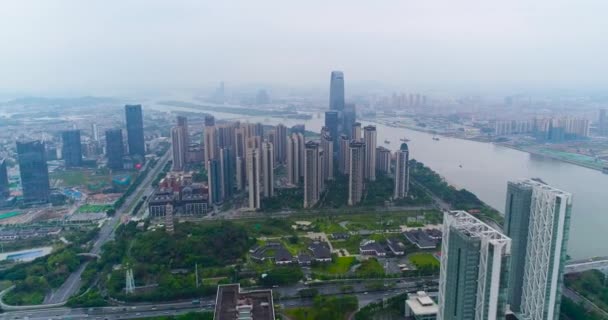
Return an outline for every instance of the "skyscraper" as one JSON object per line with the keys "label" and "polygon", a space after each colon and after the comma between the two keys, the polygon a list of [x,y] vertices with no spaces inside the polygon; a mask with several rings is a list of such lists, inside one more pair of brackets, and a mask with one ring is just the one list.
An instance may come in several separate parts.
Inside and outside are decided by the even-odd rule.
{"label": "skyscraper", "polygon": [[331,110],[325,112],[325,127],[327,127],[330,135],[335,147],[337,148],[338,139],[340,130],[341,130],[341,126],[339,123],[339,111]]}
{"label": "skyscraper", "polygon": [[235,176],[235,166],[233,162],[234,160],[231,147],[227,146],[220,149],[220,168],[222,179],[222,192],[224,199],[228,198],[232,196],[234,192],[234,183],[233,183]]}
{"label": "skyscraper", "polygon": [[173,171],[183,171],[185,166],[185,162],[186,148],[184,144],[184,131],[182,127],[178,126],[172,128],[171,132],[172,144],[173,169]]}
{"label": "skyscraper", "polygon": [[407,143],[402,143],[400,148],[401,149],[395,152],[395,173],[394,198],[396,199],[403,198],[407,196],[409,192],[409,149]]}
{"label": "skyscraper", "polygon": [[354,122],[351,127],[351,136],[350,136],[352,140],[361,141],[362,136],[361,123],[357,122]]}
{"label": "skyscraper", "polygon": [[323,152],[323,160],[322,165],[323,169],[322,172],[323,182],[327,180],[333,180],[334,176],[333,145],[334,146],[332,139],[328,131],[322,131],[320,139],[320,145]]}
{"label": "skyscraper", "polygon": [[[217,155],[217,134],[215,124],[215,120],[213,116],[205,116],[204,139],[204,151],[205,163],[208,164],[210,159],[216,159]],[[207,168],[208,172],[209,170],[208,166]]]}
{"label": "skyscraper", "polygon": [[221,170],[220,163],[217,159],[210,159],[207,164],[208,172],[209,202],[215,204],[215,205],[223,203],[222,188],[222,174]]}
{"label": "skyscraper", "polygon": [[300,179],[303,175],[303,168],[301,172],[301,168],[303,167],[304,158],[303,156],[304,144],[304,136],[300,133],[292,133],[291,137],[288,137],[287,142],[287,168],[288,182],[293,185],[297,185],[300,183]]}
{"label": "skyscraper", "polygon": [[343,112],[342,113],[342,122],[343,132],[342,133],[346,134],[353,139],[351,131],[351,129],[353,125],[356,121],[356,109],[355,104],[349,103],[347,104],[346,104]]}
{"label": "skyscraper", "polygon": [[350,139],[345,135],[341,135],[339,141],[339,166],[338,166],[340,173],[348,175],[350,168]]}
{"label": "skyscraper", "polygon": [[261,174],[262,178],[263,196],[266,197],[274,197],[274,151],[273,144],[267,141],[264,141],[261,146],[262,154],[261,164],[262,166],[262,170]]}
{"label": "skyscraper", "polygon": [[319,172],[321,168],[321,164],[319,160],[319,143],[312,141],[308,141],[305,146],[305,156],[304,163],[305,161],[304,172],[304,199],[303,208],[309,208],[313,206],[318,202],[320,193],[319,180]]}
{"label": "skyscraper", "polygon": [[344,110],[345,102],[344,76],[342,71],[332,71],[331,73],[330,86],[330,90],[329,109],[332,110],[340,111]]}
{"label": "skyscraper", "polygon": [[509,303],[512,311],[526,319],[535,320],[549,320],[558,319],[559,315],[564,266],[569,232],[572,201],[572,195],[547,185],[541,181],[526,179],[508,183],[505,213],[505,232],[513,241],[509,298]]}
{"label": "skyscraper", "polygon": [[240,125],[239,127],[235,128],[235,140],[234,138],[235,145],[236,173],[236,184],[237,190],[241,190],[245,188],[245,184],[247,180],[246,159],[246,129]]}
{"label": "skyscraper", "polygon": [[143,159],[145,155],[145,148],[144,131],[142,109],[142,105],[125,105],[126,122],[127,132],[127,140],[129,152],[130,155],[135,155],[139,156]]}
{"label": "skyscraper", "polygon": [[23,196],[23,200],[25,204],[48,203],[50,195],[50,188],[48,170],[46,161],[45,144],[41,141],[30,141],[28,142],[17,142],[17,150]]}
{"label": "skyscraper", "polygon": [[105,131],[106,141],[106,156],[108,161],[107,166],[111,169],[115,170],[119,170],[123,169],[124,144],[123,142],[122,129],[109,129]]}
{"label": "skyscraper", "polygon": [[286,162],[287,137],[287,127],[282,124],[278,124],[275,129],[276,133],[276,139],[275,152],[277,156],[277,162],[280,164],[285,164]]}
{"label": "skyscraper", "polygon": [[365,126],[364,131],[365,154],[364,177],[371,181],[376,181],[376,151],[377,139],[376,126]]}
{"label": "skyscraper", "polygon": [[382,146],[380,146],[376,148],[376,170],[379,172],[385,173],[389,173],[390,172],[391,164],[391,154],[390,150]]}
{"label": "skyscraper", "polygon": [[[182,145],[184,146],[183,153],[183,158],[187,160],[187,152],[190,144],[190,140],[189,133],[187,117],[183,116],[178,116],[177,119],[177,127],[181,128],[182,134]],[[187,162],[186,160],[183,161]]]}
{"label": "skyscraper", "polygon": [[0,200],[7,198],[10,194],[10,190],[8,177],[8,173],[7,164],[5,159],[0,158]]}
{"label": "skyscraper", "polygon": [[248,182],[249,204],[249,209],[256,210],[261,208],[260,189],[260,174],[261,168],[260,153],[260,149],[257,148],[247,149],[247,168]]}
{"label": "skyscraper", "polygon": [[439,285],[439,310],[437,319],[448,320],[488,320],[505,319],[507,286],[509,259],[511,252],[511,239],[464,211],[444,212]]}
{"label": "skyscraper", "polygon": [[364,174],[363,170],[365,159],[365,144],[362,142],[353,140],[350,144],[349,171],[349,190],[348,205],[352,206],[357,204],[361,201],[363,192],[363,188]]}
{"label": "skyscraper", "polygon": [[78,167],[82,165],[82,147],[80,137],[80,130],[68,130],[62,132],[62,157],[64,161],[66,167]]}

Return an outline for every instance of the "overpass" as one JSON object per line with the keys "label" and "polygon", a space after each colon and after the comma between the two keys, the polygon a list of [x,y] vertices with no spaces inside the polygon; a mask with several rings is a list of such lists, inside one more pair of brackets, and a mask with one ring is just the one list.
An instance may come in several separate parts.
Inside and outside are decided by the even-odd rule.
{"label": "overpass", "polygon": [[564,270],[565,275],[566,274],[582,272],[594,269],[602,270],[600,271],[608,270],[608,257],[595,257],[593,258],[570,261],[566,263]]}

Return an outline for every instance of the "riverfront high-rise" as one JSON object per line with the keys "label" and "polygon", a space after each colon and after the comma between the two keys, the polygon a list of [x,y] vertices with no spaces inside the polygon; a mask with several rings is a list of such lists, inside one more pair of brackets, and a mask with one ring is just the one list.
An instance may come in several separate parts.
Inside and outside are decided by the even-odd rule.
{"label": "riverfront high-rise", "polygon": [[[205,164],[209,164],[209,160],[216,159],[218,150],[217,149],[218,145],[217,144],[217,130],[215,126],[215,120],[213,116],[205,116],[205,125],[203,134],[204,136],[204,154]],[[209,170],[209,168],[206,169]]]}
{"label": "riverfront high-rise", "polygon": [[225,199],[230,197],[234,194],[234,189],[235,167],[233,153],[231,147],[225,146],[220,149],[220,168],[222,180],[222,194]]}
{"label": "riverfront high-rise", "polygon": [[21,181],[23,192],[23,203],[28,204],[48,203],[50,195],[50,187],[48,169],[46,159],[45,144],[41,141],[30,141],[28,142],[17,142],[17,150],[20,173]]}
{"label": "riverfront high-rise", "polygon": [[273,144],[267,141],[263,141],[261,147],[262,155],[261,164],[262,172],[261,172],[263,192],[264,197],[274,197],[274,161],[275,157]]}
{"label": "riverfront high-rise", "polygon": [[510,288],[508,297],[511,310],[522,318],[532,320],[551,320],[559,318],[564,266],[569,232],[572,201],[571,194],[552,187],[539,180],[526,179],[508,182],[505,212],[505,232],[513,241],[510,283]]}
{"label": "riverfront high-rise", "polygon": [[322,164],[320,162],[319,152],[320,152],[318,143],[314,141],[308,141],[305,146],[304,187],[304,199],[303,208],[309,208],[313,206],[318,202],[320,193],[319,178]]}
{"label": "riverfront high-rise", "polygon": [[211,159],[207,161],[208,175],[209,201],[209,203],[215,204],[220,204],[223,202],[222,187],[222,175],[220,163],[217,159]]}
{"label": "riverfront high-rise", "polygon": [[260,177],[261,165],[260,148],[249,148],[247,151],[247,167],[248,183],[249,205],[249,209],[256,210],[261,208],[260,187]]}
{"label": "riverfront high-rise", "polygon": [[464,211],[444,212],[439,285],[439,309],[437,319],[448,320],[490,320],[505,319],[507,286],[509,259],[511,252],[511,239]]}
{"label": "riverfront high-rise", "polygon": [[325,127],[329,129],[328,130],[335,147],[337,147],[337,145],[339,134],[340,131],[342,126],[339,121],[340,121],[340,117],[339,116],[340,112],[335,110],[325,111]]}
{"label": "riverfront high-rise", "polygon": [[376,169],[378,172],[385,173],[385,174],[390,172],[391,166],[391,151],[383,146],[380,146],[376,148]]}
{"label": "riverfront high-rise", "polygon": [[287,137],[287,127],[282,124],[278,124],[275,129],[276,145],[274,146],[276,155],[277,163],[280,164],[285,164],[286,162]]}
{"label": "riverfront high-rise", "polygon": [[331,73],[330,86],[330,90],[329,109],[332,110],[340,111],[344,110],[345,102],[344,75],[342,71],[332,71]]}
{"label": "riverfront high-rise", "polygon": [[608,136],[608,119],[607,110],[605,109],[600,109],[599,112],[598,126],[599,134],[602,135]]}
{"label": "riverfront high-rise", "polygon": [[172,148],[173,166],[173,171],[180,171],[184,170],[186,158],[186,148],[184,138],[185,133],[183,127],[177,126],[171,129]]}
{"label": "riverfront high-rise", "polygon": [[351,206],[357,205],[362,199],[363,192],[364,174],[365,150],[365,144],[362,142],[353,140],[350,144],[349,171],[349,188],[348,205]]}
{"label": "riverfront high-rise", "polygon": [[345,107],[343,112],[342,113],[342,118],[343,134],[347,134],[348,135],[353,139],[352,135],[351,134],[351,129],[353,125],[356,121],[356,109],[355,104],[349,103],[344,105],[346,106]]}
{"label": "riverfront high-rise", "polygon": [[143,122],[142,105],[125,105],[126,124],[127,130],[127,139],[129,154],[132,155],[137,155],[143,159],[145,155],[145,150],[144,129]]}
{"label": "riverfront high-rise", "polygon": [[350,126],[351,130],[350,136],[352,140],[361,141],[362,136],[361,123],[358,122],[354,122],[351,127]]}
{"label": "riverfront high-rise", "polygon": [[78,167],[82,165],[82,148],[80,130],[68,130],[62,132],[62,157],[64,161],[65,167]]}
{"label": "riverfront high-rise", "polygon": [[322,176],[323,182],[327,180],[332,180],[334,177],[334,172],[333,147],[334,145],[331,137],[328,131],[323,130],[321,133],[320,142],[320,146],[323,151],[324,157],[323,155],[322,170]]}
{"label": "riverfront high-rise", "polygon": [[292,133],[291,137],[288,137],[287,142],[287,170],[288,182],[292,185],[298,185],[300,182],[300,177],[302,177],[304,173],[302,167],[303,169],[304,155],[304,136],[300,133]]}
{"label": "riverfront high-rise", "polygon": [[341,135],[339,139],[339,157],[338,166],[340,173],[348,175],[350,168],[350,139],[345,135]]}
{"label": "riverfront high-rise", "polygon": [[122,129],[109,129],[105,131],[106,143],[106,150],[107,164],[108,168],[115,170],[119,170],[123,169],[124,144],[123,142]]}
{"label": "riverfront high-rise", "polygon": [[401,149],[395,152],[395,178],[394,193],[393,197],[396,199],[403,198],[407,196],[409,191],[409,149],[407,143],[402,143],[400,148]]}
{"label": "riverfront high-rise", "polygon": [[377,136],[376,127],[371,125],[364,127],[365,156],[364,175],[365,179],[372,181],[376,181],[376,156]]}

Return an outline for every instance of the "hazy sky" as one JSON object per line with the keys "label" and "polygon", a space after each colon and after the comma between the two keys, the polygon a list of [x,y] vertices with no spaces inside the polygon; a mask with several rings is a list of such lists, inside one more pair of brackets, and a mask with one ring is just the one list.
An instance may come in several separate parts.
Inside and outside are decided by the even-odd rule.
{"label": "hazy sky", "polygon": [[0,90],[6,92],[79,92],[91,94],[109,94],[143,89],[203,87],[224,80],[227,84],[266,83],[294,86],[328,86],[330,70],[344,70],[346,82],[377,81],[405,89],[434,87],[479,89],[564,88],[608,89],[608,1],[519,0],[503,1],[471,0],[397,0],[359,1],[315,0],[297,1],[231,0],[153,1],[106,0],[102,1],[62,0],[3,0],[0,5]]}

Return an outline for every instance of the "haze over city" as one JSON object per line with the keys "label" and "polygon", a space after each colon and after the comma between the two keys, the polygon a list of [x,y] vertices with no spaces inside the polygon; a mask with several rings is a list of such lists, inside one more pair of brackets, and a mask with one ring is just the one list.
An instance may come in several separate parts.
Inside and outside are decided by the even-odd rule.
{"label": "haze over city", "polygon": [[189,0],[13,1],[0,4],[0,319],[301,320],[608,320],[608,66],[608,3],[599,1],[416,1],[202,1]]}
{"label": "haze over city", "polygon": [[378,86],[476,94],[488,92],[513,93],[522,92],[597,92],[608,87],[608,36],[607,3],[603,1],[572,1],[560,0],[490,2],[478,0],[455,1],[308,1],[297,3],[278,1],[92,1],[59,0],[55,1],[5,1],[0,11],[0,37],[2,48],[0,94],[11,97],[15,94],[80,95],[126,95],[212,87],[222,80],[233,86],[260,84],[280,87],[325,89],[327,70],[345,70],[352,86]]}

